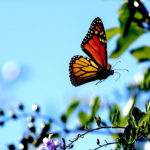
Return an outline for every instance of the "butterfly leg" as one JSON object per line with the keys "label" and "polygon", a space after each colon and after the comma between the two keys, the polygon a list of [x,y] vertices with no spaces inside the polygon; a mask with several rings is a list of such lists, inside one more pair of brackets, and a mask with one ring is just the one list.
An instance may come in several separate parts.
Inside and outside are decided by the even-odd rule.
{"label": "butterfly leg", "polygon": [[104,78],[103,80],[99,80],[95,85],[96,85],[104,81]]}

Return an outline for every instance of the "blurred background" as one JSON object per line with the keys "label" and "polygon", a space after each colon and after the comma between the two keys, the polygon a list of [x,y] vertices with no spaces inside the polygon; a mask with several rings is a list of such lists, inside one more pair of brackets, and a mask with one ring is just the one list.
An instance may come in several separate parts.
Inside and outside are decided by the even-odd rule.
{"label": "blurred background", "polygon": [[[116,69],[128,69],[130,72],[120,71],[121,77],[117,80],[119,74],[115,74],[96,86],[96,82],[92,82],[75,88],[71,83],[69,77],[69,63],[71,58],[75,55],[87,56],[81,49],[80,45],[95,17],[100,17],[104,24],[105,29],[108,29],[119,26],[118,15],[119,17],[118,11],[124,1],[120,0],[77,0],[73,1],[67,0],[59,1],[61,0],[42,0],[44,1],[36,0],[10,0],[4,1],[0,0],[0,4],[0,67],[0,108],[5,110],[9,114],[20,102],[25,104],[25,109],[28,113],[32,112],[31,106],[34,104],[40,105],[42,115],[47,115],[57,120],[73,99],[78,99],[83,102],[84,106],[88,105],[95,96],[99,96],[102,100],[101,105],[102,109],[100,114],[102,118],[108,117],[108,114],[105,105],[113,103],[117,103],[123,110],[130,98],[126,91],[127,85],[133,81],[141,80],[143,72],[144,72],[149,63],[144,63],[137,65],[137,59],[133,58],[128,50],[127,52],[116,59],[108,59],[108,62],[113,66],[117,61],[122,61],[115,66]],[[0,149],[3,150],[7,149],[7,144],[14,142],[16,145],[20,136],[22,136],[27,125],[25,118],[20,121],[9,120],[3,127],[0,127]],[[96,137],[93,134],[78,142],[79,147],[73,149],[88,149],[95,141]],[[129,47],[132,49],[141,45],[149,45],[149,32],[141,37]],[[110,55],[116,46],[115,42],[120,35],[116,35],[108,43],[108,55]],[[143,2],[149,11],[150,9],[150,1],[146,0]],[[104,133],[102,139],[109,138]],[[137,104],[142,106],[142,101]],[[76,120],[72,122],[78,124]],[[69,126],[73,126],[71,122]]]}

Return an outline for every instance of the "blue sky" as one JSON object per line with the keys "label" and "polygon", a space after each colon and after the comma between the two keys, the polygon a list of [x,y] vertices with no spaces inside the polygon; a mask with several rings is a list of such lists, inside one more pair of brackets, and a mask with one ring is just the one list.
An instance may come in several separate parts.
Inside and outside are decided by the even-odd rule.
{"label": "blue sky", "polygon": [[[116,82],[117,74],[103,82],[101,84],[95,85],[96,82],[89,83],[79,87],[73,87],[70,82],[68,69],[70,60],[74,55],[80,55],[87,56],[82,51],[80,45],[88,30],[92,21],[96,17],[100,17],[103,21],[106,30],[119,25],[118,19],[118,9],[120,8],[123,1],[119,0],[114,1],[108,0],[107,1],[101,0],[77,0],[73,1],[67,0],[59,1],[61,0],[42,0],[44,1],[36,0],[8,0],[6,1],[0,1],[0,21],[1,19],[0,28],[0,70],[7,61],[16,61],[23,69],[22,78],[21,78],[15,82],[8,82],[4,81],[2,76],[0,73],[0,107],[5,108],[8,112],[8,109],[15,106],[19,101],[25,103],[27,111],[30,111],[31,105],[35,103],[40,105],[42,109],[42,113],[49,114],[50,116],[57,117],[65,110],[73,97],[81,98],[90,101],[94,96],[98,95],[106,98],[112,96],[114,90],[119,90],[123,93],[124,88],[137,71],[138,72],[142,70],[143,66],[136,67],[136,60],[130,56],[129,52],[117,59],[113,60],[108,60],[112,65],[121,59],[121,63],[116,66],[116,68],[124,68],[129,69],[129,72],[122,72],[120,80]],[[13,141],[18,138],[23,130],[22,126],[25,126],[21,123],[16,123],[12,121],[8,123],[4,128],[0,128],[0,137],[4,137],[0,141],[0,149],[5,150],[5,144]],[[145,41],[144,45],[149,43],[146,40],[149,35],[145,35],[135,44],[134,44],[129,48],[136,47]],[[115,41],[118,36],[115,36],[108,44],[108,55],[115,47]],[[18,132],[11,131],[18,124]]]}

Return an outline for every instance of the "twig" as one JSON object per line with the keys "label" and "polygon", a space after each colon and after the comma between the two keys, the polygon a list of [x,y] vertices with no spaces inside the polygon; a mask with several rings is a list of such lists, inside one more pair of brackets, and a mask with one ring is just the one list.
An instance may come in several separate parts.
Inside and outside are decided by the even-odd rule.
{"label": "twig", "polygon": [[78,134],[74,140],[72,142],[70,139],[70,144],[69,144],[64,148],[67,149],[68,148],[75,142],[80,138],[82,138],[87,134],[90,132],[91,132],[102,129],[118,129],[119,128],[123,129],[126,127],[114,126],[116,127],[110,126],[106,127],[100,127],[93,129],[88,130],[84,133],[82,134]]}
{"label": "twig", "polygon": [[96,148],[92,150],[96,150],[100,148],[105,147],[109,145],[116,144],[120,142],[110,142],[112,143],[108,143],[101,145],[100,145]]}

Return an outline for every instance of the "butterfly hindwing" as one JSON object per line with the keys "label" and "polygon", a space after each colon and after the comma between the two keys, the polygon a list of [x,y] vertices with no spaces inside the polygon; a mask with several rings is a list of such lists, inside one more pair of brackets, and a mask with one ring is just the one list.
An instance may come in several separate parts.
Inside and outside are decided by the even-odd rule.
{"label": "butterfly hindwing", "polygon": [[84,52],[91,58],[92,58],[93,61],[95,61],[95,63],[101,67],[106,67],[107,65],[107,45],[106,36],[103,24],[100,18],[99,19],[98,17],[94,19],[87,34],[83,40],[81,44],[81,47]]}
{"label": "butterfly hindwing", "polygon": [[70,79],[72,83],[74,86],[78,86],[88,82],[93,81],[97,79],[98,79],[98,67],[93,60],[90,59],[82,56],[77,55],[75,56],[71,59],[69,67],[70,75]]}
{"label": "butterfly hindwing", "polygon": [[111,69],[111,65],[107,63],[107,45],[106,36],[103,24],[100,18],[95,18],[93,21],[87,34],[83,40],[81,44],[81,46],[82,50],[91,58],[87,58],[82,56],[77,55],[72,58],[70,62],[69,68],[70,74],[70,78],[71,82],[74,86],[78,86],[91,81],[98,80],[96,79],[100,80],[99,82],[103,81],[104,80],[109,76],[114,74],[114,70]]}

